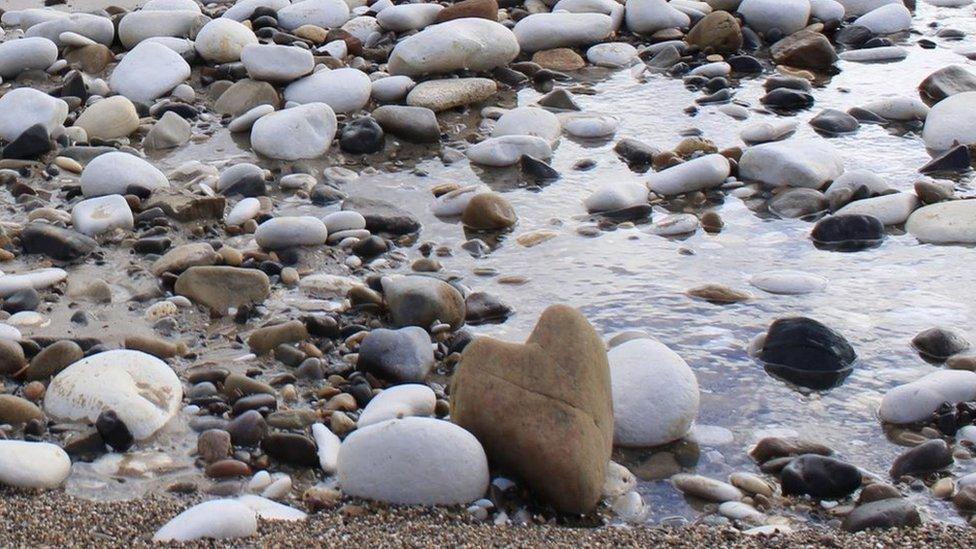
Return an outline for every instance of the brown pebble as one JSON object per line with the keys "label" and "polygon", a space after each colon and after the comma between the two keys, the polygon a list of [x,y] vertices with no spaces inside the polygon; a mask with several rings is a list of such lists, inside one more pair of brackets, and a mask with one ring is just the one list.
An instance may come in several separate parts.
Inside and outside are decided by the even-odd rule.
{"label": "brown pebble", "polygon": [[330,418],[330,430],[337,435],[341,436],[350,432],[356,429],[356,423],[344,413],[340,411],[335,411]]}
{"label": "brown pebble", "polygon": [[32,401],[39,401],[44,395],[46,391],[45,385],[39,381],[32,381],[24,386],[23,391],[24,397]]}
{"label": "brown pebble", "polygon": [[252,333],[248,338],[248,345],[252,352],[258,355],[266,354],[279,345],[283,343],[292,343],[301,341],[308,338],[308,332],[303,322],[297,320],[293,320],[279,324],[260,328]]}
{"label": "brown pebble", "polygon": [[310,511],[315,512],[326,509],[334,508],[338,504],[342,497],[341,492],[331,488],[319,486],[314,486],[307,489],[303,495],[303,500]]}
{"label": "brown pebble", "polygon": [[207,463],[214,463],[228,458],[231,453],[232,447],[230,434],[226,431],[219,429],[210,429],[201,433],[197,442],[197,455]]}
{"label": "brown pebble", "polygon": [[125,337],[124,344],[125,348],[144,352],[163,359],[183,355],[186,351],[186,347],[184,343],[180,342],[170,342],[158,337],[137,335],[133,335]]}
{"label": "brown pebble", "polygon": [[224,459],[210,464],[206,468],[205,473],[208,477],[215,478],[225,478],[247,476],[251,474],[251,469],[246,463],[233,459]]}

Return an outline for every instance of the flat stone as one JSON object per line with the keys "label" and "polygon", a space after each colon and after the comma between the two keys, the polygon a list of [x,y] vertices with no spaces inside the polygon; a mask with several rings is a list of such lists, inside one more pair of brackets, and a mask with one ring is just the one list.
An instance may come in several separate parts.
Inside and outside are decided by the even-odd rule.
{"label": "flat stone", "polygon": [[188,269],[177,279],[175,287],[176,293],[221,313],[226,313],[229,308],[263,302],[270,295],[270,281],[265,273],[257,269],[247,269],[223,266],[196,266]]}

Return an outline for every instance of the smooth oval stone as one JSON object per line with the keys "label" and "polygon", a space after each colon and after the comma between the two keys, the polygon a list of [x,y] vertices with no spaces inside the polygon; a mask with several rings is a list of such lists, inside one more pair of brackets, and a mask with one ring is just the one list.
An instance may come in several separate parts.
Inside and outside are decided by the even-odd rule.
{"label": "smooth oval stone", "polygon": [[693,372],[684,360],[665,345],[652,339],[635,339],[612,348],[608,353],[614,409],[614,443],[619,446],[636,447],[658,446],[680,439],[688,433],[698,413],[699,405],[699,392],[697,380]]}
{"label": "smooth oval stone", "polygon": [[59,487],[69,475],[72,462],[66,452],[54,444],[39,442],[30,442],[14,440],[0,440],[0,485],[34,489],[49,489]]}
{"label": "smooth oval stone", "polygon": [[921,242],[935,244],[950,244],[954,243],[967,244],[976,243],[976,200],[956,200],[928,205],[914,211],[906,222],[906,230],[913,236]]}
{"label": "smooth oval stone", "polygon": [[559,116],[562,123],[564,131],[571,136],[583,139],[595,139],[612,137],[616,132],[620,122],[615,118],[611,116],[592,113],[587,113],[573,114],[567,113]]}
{"label": "smooth oval stone", "polygon": [[91,198],[78,203],[72,209],[72,224],[77,231],[88,236],[94,236],[117,228],[125,230],[133,229],[134,225],[133,215],[129,205],[123,196],[116,194],[106,196]]}
{"label": "smooth oval stone", "polygon": [[864,215],[874,217],[886,225],[899,225],[906,222],[918,206],[919,201],[916,195],[906,192],[898,192],[860,200],[852,201],[834,214],[838,216],[849,215]]}
{"label": "smooth oval stone", "polygon": [[784,495],[808,495],[820,499],[840,499],[852,493],[860,487],[863,478],[857,467],[830,457],[807,454],[793,459],[781,472],[782,491]]}
{"label": "smooth oval stone", "polygon": [[519,44],[514,33],[500,23],[478,18],[463,18],[434,25],[399,42],[389,56],[389,72],[394,75],[416,76],[426,74],[443,74],[465,69],[477,72],[484,72],[509,63],[519,54]]}
{"label": "smooth oval stone", "polygon": [[747,25],[755,31],[764,34],[777,30],[784,35],[792,34],[804,28],[807,24],[810,14],[810,2],[806,0],[743,0],[736,11],[743,16]]}
{"label": "smooth oval stone", "polygon": [[691,23],[691,17],[664,0],[628,0],[625,5],[625,15],[627,26],[633,33],[649,35],[659,31],[675,28],[687,28]]}
{"label": "smooth oval stone", "polygon": [[430,388],[421,384],[405,384],[386,389],[370,400],[360,416],[356,426],[360,428],[387,420],[415,416],[433,416],[437,397]]}
{"label": "smooth oval stone", "polygon": [[944,360],[953,355],[960,353],[969,349],[971,344],[961,335],[953,331],[942,328],[930,328],[919,333],[912,340],[912,345],[923,355],[930,358],[938,360]]}
{"label": "smooth oval stone", "polygon": [[[293,160],[317,158],[325,154],[328,150],[337,131],[337,122],[335,114],[331,107],[323,103],[310,103],[275,112],[261,117],[253,125],[251,132],[251,145],[255,151],[267,157],[284,160]],[[287,135],[289,139],[282,139],[282,135]]]}
{"label": "smooth oval stone", "polygon": [[258,39],[250,28],[234,20],[222,17],[210,21],[200,29],[195,38],[194,46],[198,54],[206,61],[215,64],[239,61],[243,50],[246,46],[258,43]]}
{"label": "smooth oval stone", "polygon": [[479,102],[486,100],[496,93],[497,85],[494,80],[483,78],[458,78],[454,79],[430,80],[418,84],[407,94],[407,105],[415,107],[425,107],[435,112],[439,112],[453,108]]}
{"label": "smooth oval stone", "polygon": [[514,26],[513,32],[523,53],[565,47],[572,47],[596,43],[605,40],[614,30],[614,22],[610,16],[596,13],[536,13],[522,19]]}
{"label": "smooth oval stone", "polygon": [[507,112],[498,119],[492,131],[492,137],[497,137],[515,135],[526,135],[538,137],[544,139],[550,143],[554,143],[560,136],[562,129],[560,121],[553,113],[538,107],[518,107]]}
{"label": "smooth oval stone", "polygon": [[252,197],[248,197],[243,199],[234,206],[225,218],[225,223],[229,225],[240,225],[249,220],[257,216],[260,211],[261,207],[260,201],[256,198]]}
{"label": "smooth oval stone", "polygon": [[548,142],[543,138],[527,135],[508,135],[500,137],[492,137],[470,147],[466,153],[468,159],[475,163],[493,167],[502,167],[514,165],[523,156],[529,156],[539,159],[549,159],[552,155],[552,149]]}
{"label": "smooth oval stone", "polygon": [[165,362],[142,352],[129,350],[114,350],[93,355],[76,362],[57,375],[52,381],[45,396],[44,409],[50,416],[71,420],[86,420],[94,422],[105,408],[115,410],[137,440],[147,439],[165,425],[177,412],[182,400],[182,385],[174,372]]}
{"label": "smooth oval stone", "polygon": [[699,475],[685,474],[676,474],[669,479],[676,489],[687,495],[708,501],[720,502],[737,501],[742,500],[743,494],[739,489],[727,483]]}
{"label": "smooth oval stone", "polygon": [[646,185],[635,181],[621,181],[619,182],[606,182],[602,184],[584,200],[584,205],[589,213],[611,212],[639,206],[646,206],[648,199],[648,190]]}
{"label": "smooth oval stone", "polygon": [[312,72],[315,64],[313,55],[309,50],[294,46],[251,44],[244,47],[241,52],[241,59],[251,78],[257,80],[281,82],[290,82]]}
{"label": "smooth oval stone", "polygon": [[272,250],[298,246],[312,246],[324,244],[328,237],[328,231],[325,224],[319,219],[311,216],[296,216],[294,217],[279,217],[270,219],[259,225],[255,233],[255,239],[259,246],[265,249]]}
{"label": "smooth oval stone", "polygon": [[6,274],[0,275],[0,297],[5,298],[15,293],[25,289],[31,289],[40,290],[54,285],[66,279],[68,273],[62,269],[56,268],[45,268],[20,274]]}
{"label": "smooth oval stone", "polygon": [[944,440],[937,439],[928,441],[905,451],[895,459],[889,472],[892,478],[897,479],[905,475],[915,475],[931,473],[951,466],[954,462],[952,450]]}
{"label": "smooth oval stone", "polygon": [[710,189],[721,186],[729,175],[731,168],[727,158],[718,154],[709,154],[652,174],[648,177],[647,184],[649,189],[659,195],[668,196]]}
{"label": "smooth oval stone", "polygon": [[903,48],[895,46],[889,46],[887,47],[882,47],[843,51],[839,56],[841,60],[852,62],[871,63],[898,61],[904,59],[908,56],[908,51]]}
{"label": "smooth oval stone", "polygon": [[810,125],[814,127],[818,132],[833,136],[847,134],[855,132],[859,129],[860,123],[856,118],[845,112],[834,109],[826,109],[810,120]]}
{"label": "smooth oval stone", "polygon": [[908,424],[928,420],[944,401],[953,404],[976,400],[976,373],[962,370],[939,370],[924,376],[916,381],[893,388],[886,393],[882,400],[878,415],[882,421],[895,424]]}
{"label": "smooth oval stone", "polygon": [[147,161],[134,155],[122,152],[110,152],[98,156],[87,165],[82,173],[80,182],[82,193],[88,197],[93,197],[107,195],[123,195],[128,193],[130,188],[139,188],[153,190],[169,187],[169,182],[165,175]]}
{"label": "smooth oval stone", "polygon": [[840,385],[851,373],[857,356],[854,350],[843,336],[826,326],[812,319],[801,317],[777,319],[768,330],[759,358],[771,374],[795,384],[817,390],[826,390]]}
{"label": "smooth oval stone", "polygon": [[218,499],[205,502],[192,507],[173,518],[157,531],[153,537],[153,542],[191,541],[204,538],[219,539],[229,539],[247,537],[257,534],[257,515],[249,506],[234,500]]}
{"label": "smooth oval stone", "polygon": [[829,281],[824,277],[800,271],[779,270],[761,273],[754,275],[750,278],[750,283],[754,286],[769,293],[788,295],[798,295],[822,291]]}
{"label": "smooth oval stone", "polygon": [[286,101],[302,104],[319,103],[324,103],[338,113],[348,113],[362,109],[369,100],[372,82],[366,74],[358,69],[348,68],[342,68],[334,70],[321,70],[311,75],[296,81],[286,87],[283,94]]}
{"label": "smooth oval stone", "polygon": [[340,448],[338,460],[338,477],[344,493],[355,496],[389,503],[423,505],[468,503],[483,496],[489,481],[487,459],[481,444],[471,433],[452,423],[431,418],[409,417],[381,422],[358,429],[347,437]]}
{"label": "smooth oval stone", "polygon": [[142,42],[126,54],[113,71],[109,80],[109,85],[112,90],[135,102],[148,103],[169,92],[190,77],[191,69],[186,60],[170,48],[158,42],[149,40]]}
{"label": "smooth oval stone", "polygon": [[13,141],[30,128],[36,125],[41,125],[50,134],[67,119],[68,105],[64,101],[32,88],[15,88],[5,93],[0,99],[0,140]]}
{"label": "smooth oval stone", "polygon": [[879,246],[885,237],[884,224],[877,218],[867,215],[852,215],[836,215],[825,218],[818,222],[811,233],[811,238],[818,247],[840,251],[856,251]]}
{"label": "smooth oval stone", "polygon": [[9,40],[0,44],[0,77],[7,78],[15,77],[23,71],[33,69],[44,70],[51,66],[58,59],[58,47],[53,41],[42,37],[33,37],[14,40]]}

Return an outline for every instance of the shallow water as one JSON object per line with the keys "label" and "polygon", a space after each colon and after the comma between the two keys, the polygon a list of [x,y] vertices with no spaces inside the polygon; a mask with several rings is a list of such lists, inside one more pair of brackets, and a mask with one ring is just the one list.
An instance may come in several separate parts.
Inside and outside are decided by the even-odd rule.
{"label": "shallow water", "polygon": [[[939,368],[922,361],[909,344],[918,331],[935,326],[952,327],[976,342],[976,287],[972,274],[976,248],[919,245],[913,237],[894,231],[880,248],[849,254],[817,250],[808,239],[809,222],[779,219],[751,210],[743,200],[727,195],[723,203],[707,205],[720,213],[727,227],[719,234],[670,239],[647,234],[647,226],[604,232],[593,238],[576,235],[577,228],[588,223],[581,201],[604,180],[641,180],[611,150],[617,138],[633,137],[666,149],[676,145],[685,129],[698,128],[721,148],[742,144],[737,135],[744,126],[774,115],[754,113],[744,122],[719,113],[717,106],[704,106],[695,117],[682,112],[699,95],[685,89],[681,81],[658,75],[639,81],[627,70],[586,74],[597,94],[576,97],[584,109],[620,117],[621,127],[613,141],[581,142],[563,138],[552,162],[563,178],[541,189],[519,187],[515,171],[484,171],[463,161],[448,166],[429,156],[414,169],[365,175],[343,189],[351,195],[375,196],[406,206],[424,222],[420,238],[455,250],[452,258],[440,258],[447,269],[462,275],[467,286],[494,294],[515,307],[516,314],[505,323],[474,328],[477,332],[512,340],[523,340],[546,305],[557,302],[578,306],[606,337],[623,330],[642,330],[672,347],[696,371],[703,395],[698,424],[725,427],[735,435],[732,444],[701,448],[697,472],[720,479],[733,470],[754,470],[745,452],[765,432],[793,432],[831,445],[841,457],[883,478],[901,448],[887,440],[875,414],[884,391]],[[846,335],[861,359],[843,386],[824,393],[802,394],[766,374],[745,352],[750,339],[780,316],[808,315]],[[951,49],[975,41],[949,42],[933,37],[940,48],[926,51],[915,45],[918,35],[903,40],[911,55],[904,61],[891,64],[838,63],[842,71],[824,87],[814,90],[817,106],[798,115],[798,136],[816,136],[806,122],[824,108],[848,109],[885,96],[916,96],[916,86],[928,74],[948,64],[974,65]],[[519,225],[489,256],[475,260],[459,247],[467,239],[460,224],[430,215],[431,187],[446,182],[469,184],[481,181],[505,193],[519,214]],[[856,134],[830,140],[845,158],[847,169],[868,169],[881,175],[894,188],[908,191],[919,177],[917,169],[930,159],[916,133],[897,135],[879,126],[863,125]],[[775,296],[748,286],[749,276],[773,269],[794,269],[825,276],[830,282],[825,291],[801,296]],[[224,133],[205,143],[190,145],[156,158],[163,169],[194,159],[218,162],[254,158],[243,143]],[[652,523],[675,515],[693,518],[698,513],[665,482],[642,482],[639,489],[652,506]],[[914,26],[925,35],[935,35],[928,22],[976,33],[972,9],[935,8],[920,3]],[[683,292],[709,282],[752,291],[757,298],[747,303],[721,306],[690,299]],[[559,236],[530,249],[516,244],[515,235],[541,228],[556,230]],[[741,81],[735,100],[758,108],[762,78]],[[317,208],[298,200],[282,202],[277,213],[312,212],[320,216],[336,208]],[[228,359],[242,351],[216,340],[200,360]],[[934,517],[960,521],[954,510],[920,495]],[[134,284],[126,273],[117,271],[109,281],[121,294]],[[573,165],[584,157],[597,161],[592,171],[574,171]],[[92,491],[76,481],[74,492],[103,497],[110,493],[102,488]],[[531,104],[540,94],[530,89],[519,93],[518,104]],[[958,181],[958,194],[974,194],[971,176]],[[499,284],[500,275],[527,277],[524,285]],[[976,471],[976,463],[959,461],[954,474]],[[37,6],[31,0],[5,0],[4,7]],[[633,466],[654,452],[620,457]],[[187,447],[184,440],[156,443],[171,450]],[[498,277],[476,276],[474,269],[496,268]],[[82,266],[74,269],[94,276],[105,268]],[[234,329],[226,323],[210,327],[216,333]],[[421,256],[414,248],[402,250],[413,260]],[[286,303],[299,291],[276,295]],[[660,219],[666,212],[658,206],[653,217]],[[118,333],[131,333],[131,326],[123,326]]]}

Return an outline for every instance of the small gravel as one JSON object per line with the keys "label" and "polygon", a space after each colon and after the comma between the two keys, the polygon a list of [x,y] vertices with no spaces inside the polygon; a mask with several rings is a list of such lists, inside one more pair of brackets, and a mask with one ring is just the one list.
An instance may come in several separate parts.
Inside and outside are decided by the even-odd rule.
{"label": "small gravel", "polygon": [[[303,524],[261,522],[258,537],[214,542],[209,540],[178,545],[188,547],[306,547],[320,545],[355,547],[570,547],[593,546],[635,547],[772,547],[795,546],[846,548],[859,547],[976,547],[976,529],[933,522],[920,528],[850,534],[827,528],[806,527],[790,534],[770,537],[749,537],[729,527],[697,525],[681,527],[626,527],[572,528],[550,525],[514,527],[470,522],[451,509],[431,508],[395,508],[347,506],[314,514]],[[160,526],[192,504],[205,499],[201,496],[153,496],[120,503],[94,502],[73,497],[60,492],[31,493],[0,489],[0,547],[142,547],[151,545],[151,537]]]}

